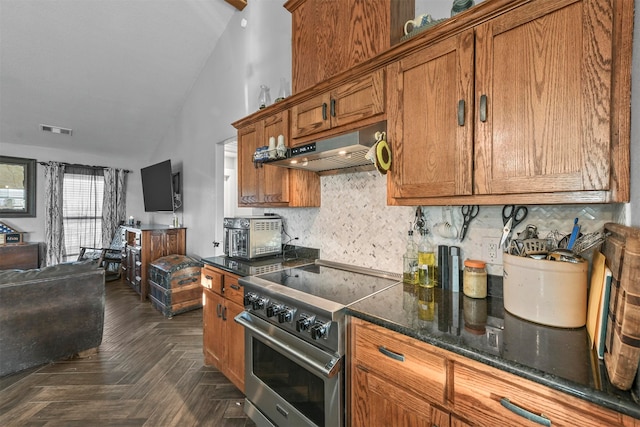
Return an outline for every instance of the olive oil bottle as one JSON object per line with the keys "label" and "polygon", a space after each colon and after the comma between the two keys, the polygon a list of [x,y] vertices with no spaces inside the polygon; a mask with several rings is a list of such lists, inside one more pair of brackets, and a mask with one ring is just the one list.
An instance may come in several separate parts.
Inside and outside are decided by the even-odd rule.
{"label": "olive oil bottle", "polygon": [[420,243],[418,247],[418,253],[419,285],[423,287],[432,288],[436,286],[437,275],[436,272],[436,258],[432,243],[429,238],[427,230],[422,230],[422,235]]}
{"label": "olive oil bottle", "polygon": [[403,281],[405,284],[416,285],[418,284],[418,255],[417,246],[414,240],[413,235],[413,229],[408,231],[407,245],[405,253],[403,257]]}

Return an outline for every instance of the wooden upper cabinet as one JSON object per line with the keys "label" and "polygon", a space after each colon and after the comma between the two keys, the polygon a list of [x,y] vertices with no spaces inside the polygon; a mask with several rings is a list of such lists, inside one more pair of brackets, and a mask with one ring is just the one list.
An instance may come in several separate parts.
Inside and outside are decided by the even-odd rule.
{"label": "wooden upper cabinet", "polygon": [[294,139],[311,135],[337,127],[344,126],[383,114],[385,110],[384,70],[380,69],[374,72],[348,82],[339,86],[333,90],[321,94],[301,103],[295,105],[291,108],[292,120],[291,132]]}
{"label": "wooden upper cabinet", "polygon": [[292,13],[292,92],[296,94],[378,55],[398,42],[403,35],[403,23],[414,17],[414,1],[400,0],[290,0],[283,6]]}
{"label": "wooden upper cabinet", "polygon": [[394,162],[388,177],[388,205],[498,204],[507,203],[597,203],[629,200],[629,124],[631,13],[630,2],[607,0],[540,0],[527,2],[467,29],[430,43],[422,50],[407,54],[388,66],[387,108],[388,126]]}
{"label": "wooden upper cabinet", "polygon": [[466,195],[472,194],[473,112],[473,91],[474,41],[473,30],[468,30],[432,46],[407,56],[389,66],[387,127],[393,155],[393,171],[388,178],[388,195],[389,199],[402,198]]}
{"label": "wooden upper cabinet", "polygon": [[320,205],[320,180],[318,175],[312,172],[293,170],[266,164],[254,164],[253,155],[257,148],[268,144],[269,138],[281,135],[285,136],[285,141],[289,141],[289,111],[285,110],[238,129],[238,202],[240,206],[271,207],[304,207]]}
{"label": "wooden upper cabinet", "polygon": [[285,204],[289,202],[289,194],[288,169],[260,164],[254,164],[253,155],[257,148],[267,145],[270,137],[276,138],[280,135],[284,135],[288,140],[288,110],[266,118],[245,128],[239,130],[238,137],[238,149],[239,203],[242,206],[267,203],[276,203]]}
{"label": "wooden upper cabinet", "polygon": [[[475,150],[475,193],[483,194],[608,190],[610,185],[612,56],[613,7],[610,0],[536,1],[488,22],[476,28],[476,45],[477,59],[476,72],[477,138]],[[486,98],[486,108],[480,104]],[[483,109],[487,114],[483,121]]]}

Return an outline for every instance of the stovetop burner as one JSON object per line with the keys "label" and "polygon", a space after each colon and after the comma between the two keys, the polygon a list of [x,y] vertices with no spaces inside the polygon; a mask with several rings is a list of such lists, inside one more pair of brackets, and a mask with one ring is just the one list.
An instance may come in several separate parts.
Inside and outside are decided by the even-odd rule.
{"label": "stovetop burner", "polygon": [[258,275],[258,278],[323,299],[347,306],[383,289],[398,281],[397,279],[374,276],[358,272],[345,270],[315,263],[294,268],[285,269],[275,272]]}
{"label": "stovetop burner", "polygon": [[320,260],[313,263],[266,274],[241,278],[240,282],[245,288],[245,307],[246,311],[317,346],[328,350],[339,355],[344,354],[344,319],[346,307],[397,283],[402,279],[399,275],[376,270]]}

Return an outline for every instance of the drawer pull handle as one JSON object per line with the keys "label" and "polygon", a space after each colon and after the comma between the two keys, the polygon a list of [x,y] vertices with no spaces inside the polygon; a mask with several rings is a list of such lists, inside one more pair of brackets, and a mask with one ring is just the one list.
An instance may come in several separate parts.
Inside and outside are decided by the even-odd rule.
{"label": "drawer pull handle", "polygon": [[227,312],[227,307],[225,307],[227,306],[223,307],[222,312],[222,320],[225,321],[227,320],[226,314]]}
{"label": "drawer pull handle", "polygon": [[465,100],[461,99],[458,104],[458,109],[457,113],[458,125],[460,126],[464,126],[465,122]]}
{"label": "drawer pull handle", "polygon": [[212,280],[213,278],[213,277],[209,275],[205,275],[205,278],[208,280]]}
{"label": "drawer pull handle", "polygon": [[399,361],[404,362],[405,360],[405,356],[401,354],[397,353],[394,352],[387,349],[383,346],[379,346],[379,351],[386,356]]}
{"label": "drawer pull handle", "polygon": [[322,115],[323,121],[326,121],[327,119],[327,105],[328,104],[324,103],[322,105]]}
{"label": "drawer pull handle", "polygon": [[216,314],[218,318],[222,317],[222,306],[221,304],[217,304],[216,310]]}
{"label": "drawer pull handle", "polygon": [[330,106],[330,113],[332,117],[336,117],[336,101],[335,99],[331,99]]}
{"label": "drawer pull handle", "polygon": [[500,402],[502,406],[514,413],[526,419],[544,426],[551,427],[551,420],[541,415],[537,415],[518,406],[511,403],[508,398],[501,398]]}
{"label": "drawer pull handle", "polygon": [[241,289],[239,285],[231,284],[233,285],[230,285],[231,288],[238,291]]}

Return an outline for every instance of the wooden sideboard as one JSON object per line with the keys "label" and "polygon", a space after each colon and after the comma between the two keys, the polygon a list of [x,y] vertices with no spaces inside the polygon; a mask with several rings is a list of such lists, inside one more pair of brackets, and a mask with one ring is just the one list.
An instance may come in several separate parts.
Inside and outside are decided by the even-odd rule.
{"label": "wooden sideboard", "polygon": [[39,243],[18,243],[16,244],[10,244],[0,245],[0,270],[13,269],[31,269],[39,267]]}
{"label": "wooden sideboard", "polygon": [[149,263],[163,256],[175,254],[186,255],[186,228],[171,228],[166,226],[150,225],[142,225],[140,226],[123,226],[123,237],[125,244],[123,248],[122,275],[126,283],[139,293],[142,301],[146,300],[149,290],[148,277]]}

